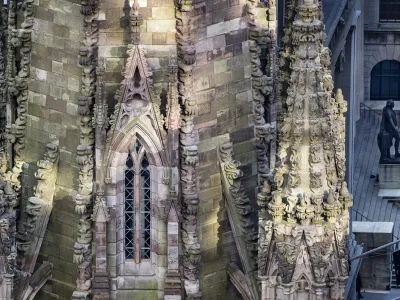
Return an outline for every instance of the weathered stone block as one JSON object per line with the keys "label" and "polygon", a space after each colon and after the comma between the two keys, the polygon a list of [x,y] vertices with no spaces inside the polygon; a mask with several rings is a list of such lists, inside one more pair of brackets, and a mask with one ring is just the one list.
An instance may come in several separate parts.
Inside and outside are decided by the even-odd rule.
{"label": "weathered stone block", "polygon": [[216,74],[214,78],[215,78],[215,85],[217,86],[226,84],[232,80],[232,71],[228,71],[230,72],[225,72]]}
{"label": "weathered stone block", "polygon": [[124,68],[125,62],[125,60],[121,58],[107,58],[105,61],[105,65],[107,73],[108,72],[115,72],[120,71]]}
{"label": "weathered stone block", "polygon": [[32,103],[28,105],[28,114],[30,114],[36,117],[47,119],[49,118],[49,109],[46,107],[40,106],[33,103]]}
{"label": "weathered stone block", "polygon": [[68,89],[73,90],[71,91],[79,92],[80,90],[80,81],[78,79],[70,77],[68,77]]}
{"label": "weathered stone block", "polygon": [[68,27],[64,25],[61,25],[54,23],[52,25],[52,34],[59,37],[64,38],[68,38],[69,36],[69,29]]}
{"label": "weathered stone block", "polygon": [[162,45],[167,44],[167,33],[165,32],[154,32],[156,33],[152,33],[152,44],[155,45]]}
{"label": "weathered stone block", "polygon": [[52,64],[52,72],[60,74],[64,73],[63,72],[63,64],[61,62],[55,61],[53,59]]}
{"label": "weathered stone block", "polygon": [[125,290],[121,290],[117,291],[117,299],[124,300],[130,300],[132,299],[139,300],[158,299],[158,294],[157,290],[142,290],[144,291],[138,290],[129,290],[131,291]]}
{"label": "weathered stone block", "polygon": [[153,7],[152,10],[152,19],[155,20],[174,20],[175,18],[175,11],[173,7]]}
{"label": "weathered stone block", "polygon": [[148,6],[149,7],[172,7],[174,6],[174,2],[170,0],[147,0]]}
{"label": "weathered stone block", "polygon": [[195,91],[199,91],[207,89],[210,87],[210,80],[208,76],[204,76],[199,78],[198,78],[194,80],[194,82],[193,86]]}
{"label": "weathered stone block", "polygon": [[174,32],[176,31],[175,24],[175,20],[147,20],[147,31],[150,32]]}

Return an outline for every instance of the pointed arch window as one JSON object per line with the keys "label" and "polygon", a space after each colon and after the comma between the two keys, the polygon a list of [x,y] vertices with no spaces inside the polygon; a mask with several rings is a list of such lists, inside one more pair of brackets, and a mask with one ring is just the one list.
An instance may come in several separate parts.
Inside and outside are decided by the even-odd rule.
{"label": "pointed arch window", "polygon": [[150,200],[151,195],[150,172],[149,163],[145,149],[137,139],[133,148],[129,152],[126,160],[125,171],[124,191],[125,201],[125,251],[125,259],[130,260],[135,260],[137,264],[144,259],[150,259],[151,247],[150,228],[151,230],[151,205]]}

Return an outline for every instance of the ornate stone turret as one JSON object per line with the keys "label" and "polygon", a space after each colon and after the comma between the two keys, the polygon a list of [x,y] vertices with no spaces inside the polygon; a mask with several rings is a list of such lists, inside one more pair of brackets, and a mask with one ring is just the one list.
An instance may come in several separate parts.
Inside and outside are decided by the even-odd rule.
{"label": "ornate stone turret", "polygon": [[319,0],[300,0],[294,13],[294,21],[291,27],[290,38],[286,38],[285,42],[291,42],[293,46],[284,48],[291,53],[285,53],[286,57],[290,57],[290,65],[287,77],[287,88],[281,89],[281,98],[284,102],[278,129],[278,141],[277,162],[271,194],[266,186],[258,196],[258,201],[260,208],[259,274],[262,280],[262,299],[280,299],[285,295],[292,295],[293,299],[308,299],[309,295],[318,299],[342,299],[344,291],[344,283],[348,275],[347,239],[349,220],[348,209],[351,205],[352,199],[345,182],[345,121],[343,115],[347,108],[341,90],[333,94],[333,81],[330,72],[330,54],[328,49],[323,47],[325,35],[322,19],[322,6]]}

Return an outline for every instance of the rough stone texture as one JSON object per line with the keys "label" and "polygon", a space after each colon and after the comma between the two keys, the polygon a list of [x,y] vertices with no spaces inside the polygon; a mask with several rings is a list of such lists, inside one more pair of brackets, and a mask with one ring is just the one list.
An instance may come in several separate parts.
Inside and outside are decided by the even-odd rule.
{"label": "rough stone texture", "polygon": [[197,100],[199,107],[199,113],[195,120],[195,127],[198,131],[199,165],[197,169],[199,200],[199,238],[201,246],[202,265],[200,269],[200,288],[204,299],[236,299],[241,298],[227,277],[226,269],[229,262],[234,261],[239,265],[237,250],[229,223],[222,193],[221,176],[217,161],[217,147],[229,141],[233,142],[234,146],[235,159],[242,161],[245,176],[242,180],[246,192],[250,199],[255,199],[254,193],[257,182],[256,174],[257,170],[256,158],[252,141],[253,136],[251,84],[250,73],[250,62],[245,15],[245,1],[218,1],[196,1],[195,7],[196,21],[196,48],[197,52],[196,65],[193,72]]}
{"label": "rough stone texture", "polygon": [[[107,264],[111,279],[110,290],[110,299],[163,299],[164,293],[164,276],[167,265],[167,235],[165,223],[152,216],[151,234],[152,246],[151,262],[147,262],[141,265],[140,269],[133,263],[125,261],[123,257],[123,241],[124,234],[123,227],[117,228],[116,223],[123,219],[124,203],[118,199],[123,199],[122,176],[118,178],[120,188],[115,192],[110,192],[106,194],[115,196],[107,197],[108,205],[112,207],[110,220],[107,225]],[[168,87],[168,66],[170,62],[170,57],[176,57],[175,26],[175,12],[172,0],[166,1],[139,1],[139,12],[143,17],[143,23],[140,27],[140,45],[146,50],[147,66],[152,73],[153,87],[156,97],[160,97],[162,105],[166,102]],[[99,57],[104,58],[105,66],[104,80],[106,97],[110,114],[114,112],[116,90],[120,87],[123,76],[120,72],[124,70],[127,60],[127,45],[132,43],[129,31],[129,8],[124,0],[108,0],[103,2],[102,11],[105,15],[105,20],[100,22]],[[162,183],[163,168],[154,167],[152,173],[152,193],[154,193],[153,199],[164,199],[161,193],[167,193]],[[152,206],[155,211],[163,211],[162,201],[152,202]],[[124,174],[119,172],[125,165],[126,156],[120,161],[118,170],[112,170],[119,174]],[[147,275],[140,277],[132,275],[138,273]],[[165,106],[160,109],[165,112]]]}
{"label": "rough stone texture", "polygon": [[[201,247],[200,288],[204,299],[241,299],[240,295],[229,279],[226,271],[230,261],[242,268],[229,220],[221,185],[221,175],[217,159],[217,147],[228,142],[233,143],[234,157],[242,163],[242,184],[245,192],[256,208],[257,160],[254,142],[253,106],[250,55],[246,14],[246,0],[193,0],[194,14],[192,28],[196,51],[196,62],[193,72],[193,87],[199,111],[194,120],[195,141],[198,145],[199,161],[197,168],[197,189],[200,200],[198,218],[198,237]],[[34,299],[70,299],[75,287],[76,267],[72,261],[78,216],[74,211],[73,197],[78,187],[78,167],[75,162],[80,135],[78,120],[78,97],[80,93],[82,70],[78,63],[79,48],[81,44],[83,23],[79,0],[37,0],[35,4],[35,19],[33,39],[31,79],[29,83],[29,94],[26,160],[29,166],[24,172],[23,183],[24,200],[32,195],[32,188],[35,184],[36,163],[43,155],[46,143],[53,139],[59,139],[60,157],[53,210],[38,261],[47,260],[53,264],[53,279],[44,286]],[[161,112],[165,112],[168,84],[168,67],[171,57],[176,57],[176,26],[174,0],[139,0],[139,13],[143,15],[144,21],[140,28],[140,42],[147,51],[147,63],[153,73],[152,77],[155,94],[161,98]],[[123,78],[122,72],[127,60],[127,46],[130,42],[129,25],[129,8],[124,0],[103,0],[101,4],[99,42],[99,56],[105,59],[105,91],[110,115],[115,109],[115,93]],[[107,261],[111,278],[111,297],[121,299],[149,299],[162,298],[163,280],[139,280],[134,275],[117,279],[117,267],[122,261],[116,241],[123,239],[116,226],[117,198],[111,196],[110,221],[107,226]],[[166,266],[167,242],[165,223],[154,225],[162,230],[152,232],[157,240],[153,245],[159,273],[163,273]],[[257,19],[265,19],[265,9],[259,9]],[[159,170],[159,178],[155,181],[161,185],[162,176]]]}
{"label": "rough stone texture", "polygon": [[76,111],[81,72],[78,62],[78,56],[81,37],[82,20],[77,1],[62,1],[50,0],[48,1],[37,1],[34,14],[35,20],[33,36],[31,79],[29,83],[28,128],[26,135],[27,141],[26,161],[29,165],[23,177],[23,195],[25,199],[30,195],[36,180],[33,175],[36,170],[36,163],[42,156],[45,150],[45,145],[54,137],[59,138],[60,150],[60,157],[56,190],[54,197],[54,206],[41,249],[38,261],[47,260],[53,264],[53,279],[47,283],[34,299],[56,299],[63,300],[70,299],[75,285],[75,267],[72,262],[74,241],[76,237],[76,229],[77,217],[74,212],[74,206],[71,195],[76,188],[77,170],[75,163],[75,150],[79,141]]}

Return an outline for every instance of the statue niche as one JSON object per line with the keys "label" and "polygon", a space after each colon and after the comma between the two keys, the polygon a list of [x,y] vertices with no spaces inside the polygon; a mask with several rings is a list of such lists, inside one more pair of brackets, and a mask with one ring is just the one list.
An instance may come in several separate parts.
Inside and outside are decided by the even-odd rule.
{"label": "statue niche", "polygon": [[[381,153],[381,162],[395,162],[396,158],[400,157],[399,148],[400,137],[399,135],[397,123],[396,114],[393,109],[394,105],[394,100],[388,100],[382,112],[382,118],[380,127],[380,131],[377,138],[378,146]],[[395,140],[394,144],[395,150],[395,159],[391,158],[390,150],[393,144],[393,139]]]}

